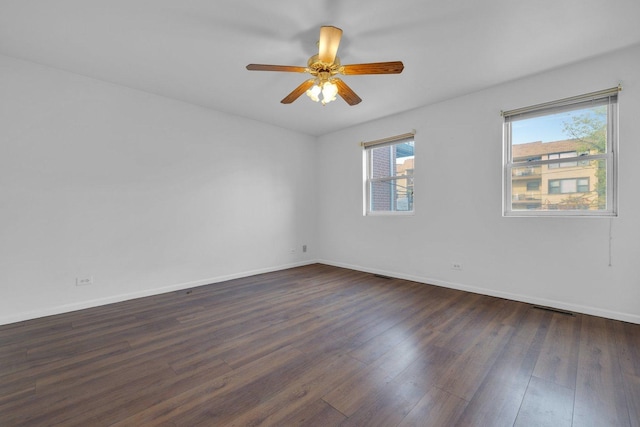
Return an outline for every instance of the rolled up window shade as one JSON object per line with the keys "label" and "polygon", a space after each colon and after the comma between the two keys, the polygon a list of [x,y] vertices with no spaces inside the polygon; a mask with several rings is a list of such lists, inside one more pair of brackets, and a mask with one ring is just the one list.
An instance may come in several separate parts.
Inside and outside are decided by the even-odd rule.
{"label": "rolled up window shade", "polygon": [[562,112],[562,111],[593,107],[617,102],[617,93],[623,89],[620,85],[619,86],[603,90],[553,101],[501,112],[506,122],[539,116]]}
{"label": "rolled up window shade", "polygon": [[400,143],[413,141],[415,135],[415,131],[408,133],[389,137],[371,141],[361,142],[361,146],[367,149],[375,147],[379,147],[387,145],[391,145]]}

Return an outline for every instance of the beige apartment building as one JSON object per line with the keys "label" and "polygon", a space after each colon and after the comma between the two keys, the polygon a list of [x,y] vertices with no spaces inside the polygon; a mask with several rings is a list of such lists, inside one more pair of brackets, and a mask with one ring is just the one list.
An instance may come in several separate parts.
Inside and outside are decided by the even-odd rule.
{"label": "beige apartment building", "polygon": [[585,151],[583,142],[576,140],[565,140],[545,143],[539,141],[522,144],[514,144],[512,148],[513,163],[520,162],[558,159],[559,163],[552,163],[541,165],[516,167],[512,168],[512,209],[517,210],[585,209],[598,209],[599,204],[598,185],[598,161],[580,160],[581,155],[590,153]]}

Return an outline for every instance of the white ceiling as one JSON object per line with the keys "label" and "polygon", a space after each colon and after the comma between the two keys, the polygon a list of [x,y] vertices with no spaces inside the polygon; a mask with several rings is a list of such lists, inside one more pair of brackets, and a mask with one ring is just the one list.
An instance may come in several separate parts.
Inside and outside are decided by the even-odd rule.
{"label": "white ceiling", "polygon": [[[84,75],[314,135],[320,135],[508,81],[621,48],[640,43],[640,0],[335,0],[12,0],[0,0],[0,53]],[[289,106],[278,102],[308,77],[304,74],[248,71],[244,67],[250,63],[306,66],[307,58],[316,53],[319,26],[334,25],[345,31],[338,53],[343,64],[402,60],[406,68],[400,75],[344,76],[343,80],[364,100],[359,105],[349,106],[340,99],[324,107],[303,96]]]}

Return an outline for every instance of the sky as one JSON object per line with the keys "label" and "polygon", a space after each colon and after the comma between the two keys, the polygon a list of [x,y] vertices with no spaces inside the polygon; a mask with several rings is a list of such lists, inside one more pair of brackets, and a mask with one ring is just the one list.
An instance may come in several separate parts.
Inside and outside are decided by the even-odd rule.
{"label": "sky", "polygon": [[520,144],[538,141],[549,142],[570,139],[570,135],[563,131],[563,123],[572,121],[572,117],[581,115],[587,113],[594,113],[592,108],[578,110],[566,111],[550,115],[521,120],[516,120],[512,122],[512,144]]}

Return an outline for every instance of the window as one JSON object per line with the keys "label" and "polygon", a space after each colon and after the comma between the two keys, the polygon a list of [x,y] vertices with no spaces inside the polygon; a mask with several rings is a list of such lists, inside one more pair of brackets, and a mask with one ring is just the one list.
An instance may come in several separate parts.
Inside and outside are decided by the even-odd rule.
{"label": "window", "polygon": [[549,187],[548,192],[550,194],[557,194],[580,193],[587,193],[590,191],[589,186],[589,178],[576,178],[574,179],[561,179],[549,180],[548,183]]}
{"label": "window", "polygon": [[366,142],[362,144],[364,148],[365,179],[364,198],[364,215],[379,214],[393,214],[412,213],[414,209],[414,134],[412,133],[376,141]]}
{"label": "window", "polygon": [[616,172],[617,162],[617,103],[620,86],[598,92],[504,112],[504,143],[503,214],[507,216],[557,216],[570,215],[593,216],[617,216]]}
{"label": "window", "polygon": [[[548,159],[558,159],[573,158],[577,157],[577,154],[574,150],[573,152],[557,153],[552,153],[548,155]],[[577,166],[577,161],[572,161],[570,162],[555,163],[551,163],[547,166],[550,168],[567,167],[573,167]]]}
{"label": "window", "polygon": [[[565,159],[570,158],[581,157],[589,154],[589,151],[583,151],[579,153],[574,151],[572,152],[556,153],[552,153],[548,155],[548,159]],[[557,163],[550,163],[548,166],[550,169],[566,167],[585,166],[589,166],[589,161],[581,159],[581,160]]]}
{"label": "window", "polygon": [[579,192],[586,193],[590,191],[589,186],[589,178],[581,178],[576,180],[577,182],[577,192]]}
{"label": "window", "polygon": [[526,185],[527,191],[535,191],[539,190],[540,186],[540,182],[538,181],[529,181],[531,182],[527,182]]}

